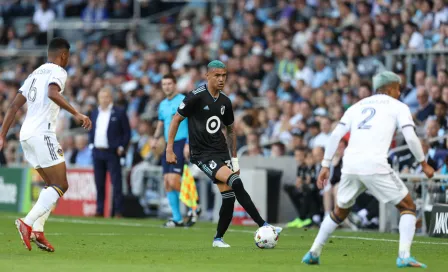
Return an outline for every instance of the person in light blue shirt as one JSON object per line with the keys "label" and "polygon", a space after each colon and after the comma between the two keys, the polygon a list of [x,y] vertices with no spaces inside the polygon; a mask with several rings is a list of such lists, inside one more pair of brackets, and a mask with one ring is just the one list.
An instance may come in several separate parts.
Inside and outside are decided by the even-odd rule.
{"label": "person in light blue shirt", "polygon": [[[162,159],[164,182],[168,200],[174,217],[163,225],[166,227],[183,227],[184,224],[180,210],[180,203],[179,199],[181,183],[185,158],[184,157],[184,150],[188,136],[188,121],[186,120],[180,123],[175,139],[173,148],[177,158],[177,164],[167,164],[165,154],[164,152]],[[166,96],[166,98],[160,103],[158,111],[158,122],[156,130],[154,134],[154,141],[151,148],[157,147],[157,142],[162,136],[162,130],[166,143],[168,139],[169,128],[173,117],[176,113],[185,96],[176,92],[176,79],[173,75],[169,74],[162,77],[162,89]]]}

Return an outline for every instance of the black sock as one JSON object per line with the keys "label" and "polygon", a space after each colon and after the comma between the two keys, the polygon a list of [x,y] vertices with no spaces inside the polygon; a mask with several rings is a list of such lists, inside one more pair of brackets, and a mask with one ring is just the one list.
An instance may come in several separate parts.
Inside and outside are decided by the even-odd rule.
{"label": "black sock", "polygon": [[234,191],[230,190],[228,191],[221,192],[222,198],[222,203],[219,215],[220,215],[218,223],[217,230],[215,237],[215,239],[218,238],[222,238],[227,230],[232,220],[234,208],[235,196]]}
{"label": "black sock", "polygon": [[240,178],[237,174],[232,174],[229,178],[227,182],[227,183],[234,191],[236,198],[241,205],[251,217],[260,227],[264,225],[266,223],[265,222],[260,215],[249,195],[245,189],[242,182]]}

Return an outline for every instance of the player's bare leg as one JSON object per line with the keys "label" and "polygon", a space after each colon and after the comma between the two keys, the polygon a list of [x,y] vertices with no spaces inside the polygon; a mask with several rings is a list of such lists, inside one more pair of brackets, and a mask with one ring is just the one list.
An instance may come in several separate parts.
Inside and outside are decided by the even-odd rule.
{"label": "player's bare leg", "polygon": [[180,183],[181,175],[173,173],[168,173],[164,175],[165,188],[169,202],[173,215],[173,219],[168,221],[164,225],[164,227],[172,228],[177,227],[183,227],[184,225],[182,217],[180,210],[180,202],[179,198],[180,190]]}
{"label": "player's bare leg", "polygon": [[65,193],[68,188],[68,185],[66,173],[66,168],[65,162],[46,168],[41,169],[48,180],[49,186],[41,190],[38,200],[31,210],[24,219],[16,219],[16,225],[22,240],[28,250],[31,250],[30,238],[31,240],[32,227],[37,220],[51,210],[61,196]]}
{"label": "player's bare leg", "polygon": [[[46,221],[51,213],[51,212],[55,205],[50,209],[50,210],[36,220],[32,227],[33,229],[31,236],[31,241],[35,243],[40,249],[50,252],[54,252],[54,248],[46,238],[44,234],[44,226]],[[44,171],[40,168],[37,169],[37,171],[45,182],[46,184],[46,188],[51,184],[47,181],[49,180]]]}
{"label": "player's bare leg", "polygon": [[329,216],[326,216],[320,227],[319,231],[309,252],[303,257],[302,262],[311,265],[315,264],[319,264],[319,258],[322,251],[323,247],[328,239],[331,235],[342,222],[346,219],[350,212],[350,209],[344,209],[336,206],[333,212],[331,212]]}
{"label": "player's bare leg", "polygon": [[399,252],[396,264],[399,268],[408,267],[426,268],[426,265],[417,261],[411,256],[410,252],[411,246],[415,232],[416,226],[416,206],[409,193],[408,193],[404,199],[398,204],[396,206],[400,213],[399,231],[400,235],[399,248]]}

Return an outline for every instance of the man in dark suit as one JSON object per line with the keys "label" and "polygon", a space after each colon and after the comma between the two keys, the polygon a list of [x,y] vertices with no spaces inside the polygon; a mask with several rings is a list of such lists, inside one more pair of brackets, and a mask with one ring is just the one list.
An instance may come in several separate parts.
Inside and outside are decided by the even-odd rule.
{"label": "man in dark suit", "polygon": [[99,108],[93,110],[91,115],[92,125],[92,129],[89,134],[89,142],[93,149],[93,160],[95,181],[97,190],[97,205],[96,216],[103,216],[104,212],[105,186],[106,172],[109,171],[113,187],[113,213],[115,217],[120,217],[122,213],[122,173],[121,169],[120,158],[125,154],[125,150],[130,140],[130,127],[128,118],[124,110],[113,105],[112,94],[110,88],[103,88],[98,95]]}

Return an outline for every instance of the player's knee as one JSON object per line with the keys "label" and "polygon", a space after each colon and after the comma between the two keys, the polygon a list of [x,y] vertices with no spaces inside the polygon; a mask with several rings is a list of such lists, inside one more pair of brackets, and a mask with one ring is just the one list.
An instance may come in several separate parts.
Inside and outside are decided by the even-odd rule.
{"label": "player's knee", "polygon": [[232,189],[236,190],[240,189],[244,189],[243,183],[242,182],[238,174],[234,173],[232,173],[229,177],[227,181],[227,185],[231,187]]}

